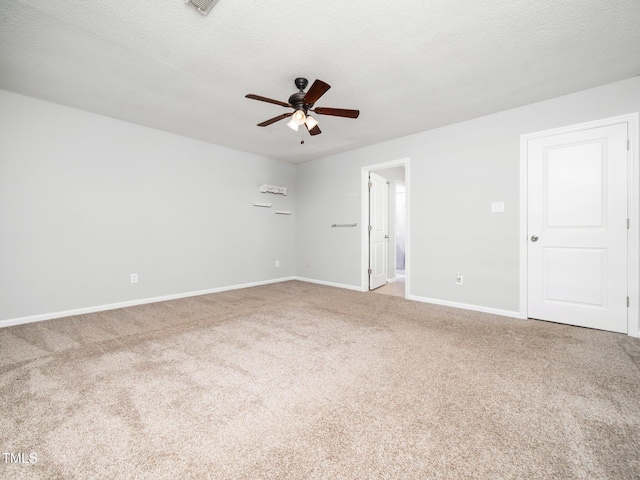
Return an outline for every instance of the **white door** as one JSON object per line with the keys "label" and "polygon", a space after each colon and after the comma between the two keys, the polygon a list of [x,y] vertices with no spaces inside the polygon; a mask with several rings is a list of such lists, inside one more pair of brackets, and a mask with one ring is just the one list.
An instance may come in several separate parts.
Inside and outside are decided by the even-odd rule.
{"label": "white door", "polygon": [[370,254],[369,267],[369,288],[372,290],[386,284],[388,279],[388,185],[385,178],[372,172],[369,175],[369,250]]}
{"label": "white door", "polygon": [[593,328],[627,333],[627,123],[612,125],[528,140],[528,317]]}

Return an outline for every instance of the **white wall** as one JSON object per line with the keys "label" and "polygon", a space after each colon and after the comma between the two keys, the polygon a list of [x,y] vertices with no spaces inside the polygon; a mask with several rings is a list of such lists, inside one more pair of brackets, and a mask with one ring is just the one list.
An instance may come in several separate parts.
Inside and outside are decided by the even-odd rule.
{"label": "white wall", "polygon": [[[361,248],[359,231],[337,232],[323,227],[334,221],[357,221],[360,214],[361,167],[404,158],[410,158],[410,245],[409,294],[418,298],[458,303],[515,313],[519,308],[519,191],[520,135],[552,128],[640,111],[640,76],[627,80],[405,137],[298,165],[296,173],[297,200],[300,217],[296,227],[296,262],[298,274],[324,282],[361,287]],[[505,201],[505,213],[490,214],[491,201]],[[464,274],[464,286],[455,286],[455,273]]]}
{"label": "white wall", "polygon": [[[0,90],[0,321],[129,301],[271,280],[294,275],[295,212],[292,216],[274,215],[276,207],[295,211],[295,166]],[[289,196],[258,193],[258,187],[262,183],[289,186]],[[272,209],[253,207],[251,201],[267,200],[275,205]],[[131,285],[129,274],[139,273],[139,284]],[[280,261],[280,268],[275,268],[275,259]]]}
{"label": "white wall", "polygon": [[[359,169],[354,168],[353,162],[340,163],[331,157],[297,165],[296,172],[296,272],[299,277],[335,283],[345,286],[360,287],[360,231],[362,227],[360,219],[360,184],[353,179],[354,174],[360,175]],[[331,228],[334,223],[345,224],[358,223],[358,228]]]}
{"label": "white wall", "polygon": [[[410,295],[416,298],[459,303],[516,313],[519,307],[519,135],[640,110],[640,77],[332,156],[294,166],[0,90],[0,321],[136,300],[296,276],[361,289],[361,167],[406,158],[410,158]],[[288,186],[290,196],[269,196],[275,207],[294,210],[293,216],[276,216],[273,209],[253,208],[250,201],[266,199],[256,191],[261,182]],[[490,214],[491,201],[505,201],[504,214]],[[359,228],[330,228],[333,223],[356,223]],[[455,272],[465,275],[465,285],[455,286]],[[129,273],[139,273],[140,284],[129,284]]]}

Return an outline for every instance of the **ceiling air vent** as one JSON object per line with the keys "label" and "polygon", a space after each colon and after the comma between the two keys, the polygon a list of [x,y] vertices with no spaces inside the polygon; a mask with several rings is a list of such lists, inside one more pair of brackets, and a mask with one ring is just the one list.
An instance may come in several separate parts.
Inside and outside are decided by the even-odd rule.
{"label": "ceiling air vent", "polygon": [[219,0],[185,0],[186,4],[191,6],[204,15],[208,15],[208,14]]}

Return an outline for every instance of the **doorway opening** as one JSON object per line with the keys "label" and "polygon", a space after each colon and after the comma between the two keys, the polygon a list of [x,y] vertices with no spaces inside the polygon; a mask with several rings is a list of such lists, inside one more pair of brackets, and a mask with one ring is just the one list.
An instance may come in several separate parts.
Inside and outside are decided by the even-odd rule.
{"label": "doorway opening", "polygon": [[[361,262],[362,270],[361,290],[366,291],[370,290],[383,294],[398,296],[405,298],[409,295],[410,265],[409,230],[409,158],[362,167],[362,240],[361,244],[362,258]],[[370,187],[371,177],[378,179],[382,178],[387,191],[386,202],[379,200],[371,203]],[[371,235],[368,226],[376,224],[376,219],[371,216],[381,217],[380,209],[385,203],[386,224],[382,221],[377,221],[377,230],[382,230]],[[387,244],[381,244],[381,240],[386,236],[385,240]]]}
{"label": "doorway opening", "polygon": [[405,275],[406,245],[405,247],[406,215],[406,189],[404,181],[396,183],[395,212],[395,233],[396,277],[404,279]]}

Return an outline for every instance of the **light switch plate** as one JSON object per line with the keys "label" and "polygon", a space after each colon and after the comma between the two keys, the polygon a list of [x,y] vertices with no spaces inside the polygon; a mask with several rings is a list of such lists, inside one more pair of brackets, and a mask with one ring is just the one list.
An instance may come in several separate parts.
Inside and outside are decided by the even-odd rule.
{"label": "light switch plate", "polygon": [[503,213],[504,211],[504,202],[492,202],[491,205],[491,212],[494,213]]}

